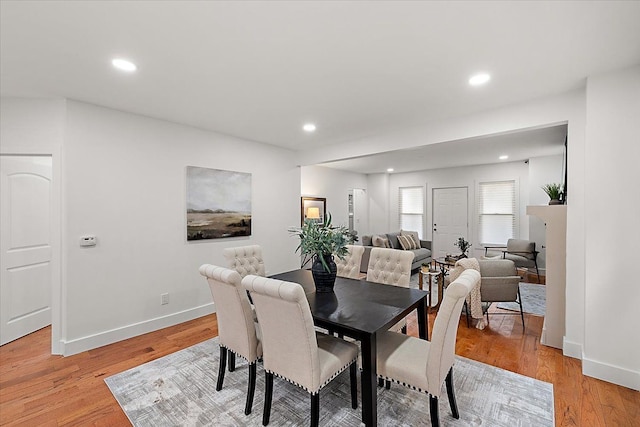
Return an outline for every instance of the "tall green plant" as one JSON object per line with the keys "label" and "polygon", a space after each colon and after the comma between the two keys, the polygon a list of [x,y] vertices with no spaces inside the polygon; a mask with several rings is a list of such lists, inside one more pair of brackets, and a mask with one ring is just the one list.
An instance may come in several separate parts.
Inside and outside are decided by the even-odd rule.
{"label": "tall green plant", "polygon": [[325,259],[326,255],[334,255],[343,260],[348,253],[346,245],[353,243],[355,238],[345,226],[331,226],[331,215],[329,212],[322,222],[306,219],[299,231],[292,232],[300,238],[300,243],[296,249],[296,252],[300,251],[303,257],[303,266],[311,259],[315,257],[319,259],[324,267],[325,271],[330,272],[330,268]]}

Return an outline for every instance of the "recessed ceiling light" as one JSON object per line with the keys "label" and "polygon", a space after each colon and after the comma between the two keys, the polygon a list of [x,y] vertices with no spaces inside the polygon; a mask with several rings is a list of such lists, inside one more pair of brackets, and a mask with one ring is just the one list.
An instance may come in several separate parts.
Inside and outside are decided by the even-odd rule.
{"label": "recessed ceiling light", "polygon": [[308,124],[304,124],[303,129],[304,131],[309,132],[313,132],[317,129],[316,128],[315,124],[311,123],[306,123]]}
{"label": "recessed ceiling light", "polygon": [[469,78],[469,84],[473,86],[477,86],[482,85],[488,82],[491,78],[489,74],[485,73],[479,73]]}
{"label": "recessed ceiling light", "polygon": [[389,168],[388,167],[387,172],[389,172],[389,173],[394,171],[394,169],[393,168]]}
{"label": "recessed ceiling light", "polygon": [[509,156],[507,155],[503,155],[499,156],[499,159],[501,160],[505,160],[509,158]]}
{"label": "recessed ceiling light", "polygon": [[112,60],[112,65],[116,68],[123,71],[129,72],[133,72],[137,70],[137,66],[133,63],[127,60],[119,58],[117,58]]}

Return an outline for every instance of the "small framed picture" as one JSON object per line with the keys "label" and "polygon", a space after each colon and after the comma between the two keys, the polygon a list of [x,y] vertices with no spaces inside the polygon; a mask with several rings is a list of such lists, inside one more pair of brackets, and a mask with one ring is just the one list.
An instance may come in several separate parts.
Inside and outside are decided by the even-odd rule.
{"label": "small framed picture", "polygon": [[301,197],[301,225],[303,225],[305,220],[311,220],[319,222],[324,222],[326,214],[326,198],[310,197]]}

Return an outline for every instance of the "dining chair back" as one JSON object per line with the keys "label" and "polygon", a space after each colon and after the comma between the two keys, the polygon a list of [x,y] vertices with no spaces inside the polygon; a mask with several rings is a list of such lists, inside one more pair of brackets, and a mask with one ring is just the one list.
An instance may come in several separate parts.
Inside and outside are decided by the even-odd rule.
{"label": "dining chair back", "polygon": [[229,370],[233,371],[235,367],[235,354],[243,357],[249,364],[249,379],[245,411],[247,415],[251,412],[256,380],[256,363],[262,355],[262,346],[259,326],[254,322],[246,291],[242,288],[240,275],[237,271],[209,264],[204,264],[199,269],[201,275],[205,276],[209,285],[215,305],[219,337],[220,355],[218,377],[216,390],[221,390],[223,385],[228,353],[230,359]]}
{"label": "dining chair back", "polygon": [[265,276],[265,267],[262,254],[262,250],[259,244],[239,247],[227,248],[223,250],[223,255],[227,261],[228,267],[238,272],[242,278],[249,274],[261,276]]}
{"label": "dining chair back", "polygon": [[265,404],[263,416],[263,425],[267,425],[270,417],[273,381],[274,375],[283,378],[307,391],[311,396],[311,425],[317,425],[319,418],[319,391],[338,374],[347,368],[351,369],[352,407],[357,408],[356,363],[358,349],[356,345],[335,337],[316,332],[310,307],[301,284],[249,275],[242,280],[243,287],[250,292],[261,327],[263,348],[263,360],[265,372]]}
{"label": "dining chair back", "polygon": [[377,372],[380,379],[393,381],[430,395],[431,426],[439,426],[439,409],[438,405],[443,383],[445,383],[453,417],[457,419],[459,415],[453,387],[453,369],[457,329],[463,304],[467,295],[480,280],[480,274],[477,270],[467,269],[447,287],[434,324],[431,342],[414,337],[387,331],[377,334]]}
{"label": "dining chair back", "polygon": [[409,287],[411,272],[411,266],[414,256],[414,252],[408,251],[376,247],[372,248],[366,278],[367,281],[385,284],[390,284],[398,286]]}
{"label": "dining chair back", "polygon": [[338,257],[334,256],[334,260],[337,266],[337,276],[355,279],[360,279],[360,266],[362,257],[365,249],[364,246],[356,245],[346,245],[348,253],[343,260]]}
{"label": "dining chair back", "polygon": [[[409,251],[375,247],[377,248],[372,248],[370,256],[366,279],[367,281],[405,287],[409,287],[411,272],[411,267],[415,254]],[[389,330],[406,332],[406,319],[402,319]]]}

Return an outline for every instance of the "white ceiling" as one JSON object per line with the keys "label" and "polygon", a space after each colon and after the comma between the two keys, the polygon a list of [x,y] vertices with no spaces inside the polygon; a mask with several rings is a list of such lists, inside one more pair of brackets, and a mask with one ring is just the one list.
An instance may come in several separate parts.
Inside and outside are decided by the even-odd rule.
{"label": "white ceiling", "polygon": [[[587,76],[640,63],[640,2],[539,2],[399,2],[324,1],[282,2],[126,1],[0,1],[0,87],[2,96],[65,97],[298,150],[338,143],[446,118],[513,104],[582,87]],[[112,57],[129,58],[140,67],[135,74],[126,75],[110,67]],[[466,80],[480,69],[491,73],[492,81],[484,87],[471,89]],[[309,136],[300,129],[307,120],[316,123],[318,130]]]}
{"label": "white ceiling", "polygon": [[[428,145],[413,149],[398,150],[367,156],[322,164],[322,166],[366,174],[386,172],[388,168],[394,168],[393,173],[398,173],[425,170],[528,160],[533,157],[538,157],[562,154],[567,133],[567,125],[559,125],[550,127],[468,139]],[[507,155],[508,159],[502,160],[498,158],[503,155]]]}

